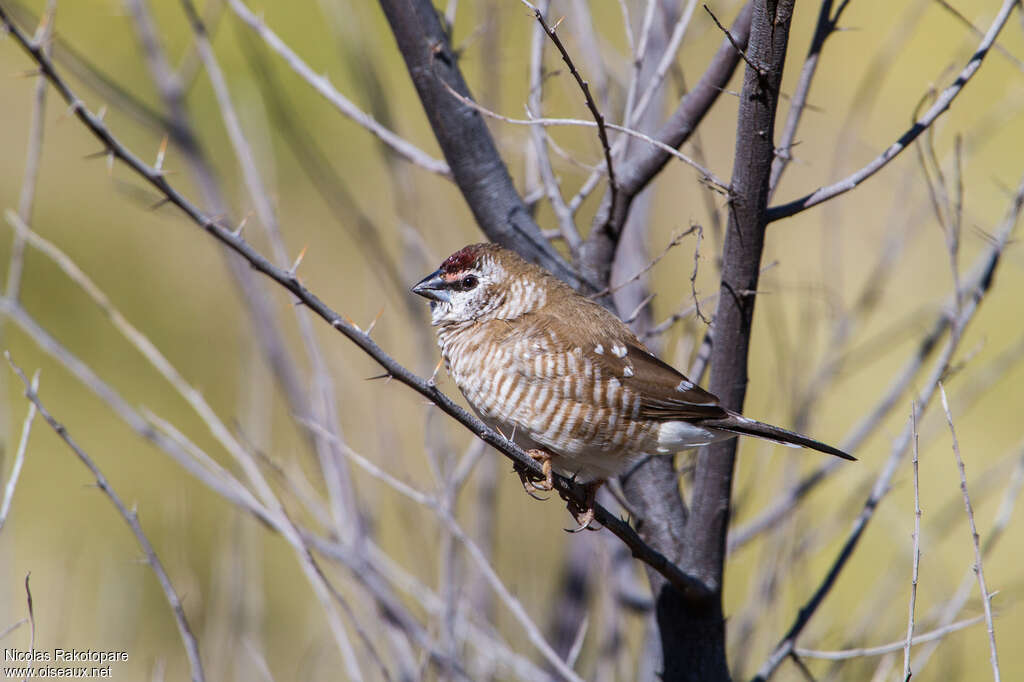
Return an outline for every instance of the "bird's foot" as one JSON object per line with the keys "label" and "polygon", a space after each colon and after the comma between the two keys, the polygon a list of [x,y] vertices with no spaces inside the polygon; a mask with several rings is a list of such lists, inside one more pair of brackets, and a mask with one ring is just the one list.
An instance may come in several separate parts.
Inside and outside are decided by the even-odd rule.
{"label": "bird's foot", "polygon": [[543,473],[539,474],[518,463],[514,464],[514,469],[519,476],[526,492],[535,499],[542,500],[548,499],[537,495],[536,492],[547,492],[554,489],[553,475],[551,461],[551,455],[538,449],[531,449],[526,452],[533,460],[540,463]]}
{"label": "bird's foot", "polygon": [[567,504],[568,511],[572,514],[578,525],[576,529],[564,529],[568,532],[577,533],[583,530],[595,531],[600,530],[591,526],[595,516],[595,507],[596,495],[598,490],[604,482],[604,480],[599,480],[584,485],[585,497],[583,504],[569,497],[565,497]]}

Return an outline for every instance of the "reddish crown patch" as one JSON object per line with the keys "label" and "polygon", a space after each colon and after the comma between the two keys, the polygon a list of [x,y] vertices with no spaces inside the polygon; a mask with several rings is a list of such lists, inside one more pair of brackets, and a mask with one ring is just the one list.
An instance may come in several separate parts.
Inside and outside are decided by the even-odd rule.
{"label": "reddish crown patch", "polygon": [[462,271],[474,264],[482,251],[484,245],[478,244],[474,244],[463,248],[449,256],[442,264],[440,270],[446,274],[454,274]]}

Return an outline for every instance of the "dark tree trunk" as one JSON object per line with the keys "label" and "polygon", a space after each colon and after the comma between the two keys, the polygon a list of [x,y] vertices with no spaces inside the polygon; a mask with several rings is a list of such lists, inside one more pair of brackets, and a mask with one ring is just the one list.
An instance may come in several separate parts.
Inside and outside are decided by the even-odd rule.
{"label": "dark tree trunk", "polygon": [[[710,390],[718,396],[724,406],[738,410],[743,406],[747,383],[747,360],[757,287],[767,219],[766,214],[771,166],[774,158],[774,125],[794,0],[760,0],[755,3],[744,80],[740,101],[728,225],[723,251],[723,268],[719,302],[714,322],[715,341],[711,361]],[[690,513],[683,537],[681,567],[717,593],[716,606],[704,609],[681,608],[669,631],[662,630],[666,680],[729,680],[724,651],[725,628],[721,606],[724,561],[737,440],[733,439],[704,448],[699,455],[690,504]],[[708,662],[705,670],[694,670],[693,661]],[[668,612],[675,607],[671,600],[664,608]]]}

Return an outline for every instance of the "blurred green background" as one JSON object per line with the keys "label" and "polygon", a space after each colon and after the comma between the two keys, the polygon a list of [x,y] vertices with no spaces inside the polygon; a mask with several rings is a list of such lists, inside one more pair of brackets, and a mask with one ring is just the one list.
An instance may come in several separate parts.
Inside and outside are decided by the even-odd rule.
{"label": "blurred green background", "polygon": [[[838,443],[879,399],[941,308],[953,286],[945,244],[914,149],[907,151],[878,175],[842,198],[770,226],[759,300],[745,413],[784,425],[828,354],[832,328],[866,285],[893,235],[907,234],[874,313],[853,331],[851,361],[820,397],[807,431]],[[50,90],[33,228],[66,251],[207,398],[221,416],[276,462],[299,463],[322,493],[300,435],[259,354],[218,245],[171,207],[147,210],[156,198],[124,166],[89,157],[100,147]],[[138,514],[185,603],[210,679],[258,679],[261,657],[276,679],[337,679],[343,673],[322,611],[287,545],[199,483],[122,423],[111,410],[8,321],[2,343],[26,372],[41,368],[40,396]],[[9,519],[0,534],[0,630],[25,616],[24,577],[30,572],[39,648],[124,649],[131,659],[114,670],[116,679],[185,679],[188,669],[170,611],[131,534],[76,458],[37,420]],[[845,176],[879,154],[907,128],[922,96],[949,83],[977,47],[978,37],[936,2],[853,0],[825,51],[798,137],[801,144],[775,198],[783,201]],[[373,337],[399,361],[427,375],[437,360],[416,302],[361,250],[353,215],[334,212],[312,187],[276,128],[241,42],[253,34],[227,9],[212,26],[215,49],[278,212],[290,254],[309,246],[299,274],[317,296],[364,327],[384,308]],[[726,577],[731,655],[741,674],[755,671],[822,577],[911,409],[907,394],[851,464],[813,492],[785,532],[748,545],[730,559]],[[482,237],[453,183],[384,157],[372,136],[342,116],[257,42],[288,104],[376,228],[406,283],[413,283],[450,252]],[[947,383],[982,540],[990,529],[1022,442],[1022,366],[1022,251],[1012,243],[954,361],[964,365]],[[960,261],[965,272],[985,248],[1024,172],[1024,39],[1016,17],[998,41],[1013,57],[995,51],[934,129],[934,149],[951,179],[955,137],[963,136],[964,226]],[[367,110],[375,88],[385,95],[395,130],[436,156],[440,155],[381,11],[374,2],[248,3],[312,67]],[[907,459],[849,567],[803,637],[803,648],[832,649],[889,643],[904,637],[910,580],[914,490]],[[21,299],[32,316],[126,398],[171,422],[227,467],[229,460],[183,401],[51,262],[29,247]],[[461,454],[472,439],[400,384],[363,381],[379,369],[353,345],[320,323],[316,327],[338,395],[340,421],[350,446],[421,489],[437,488],[423,445],[428,429],[443,431],[447,449]],[[974,561],[949,434],[936,402],[921,421],[922,554],[917,607],[919,632],[950,597]],[[499,467],[494,566],[538,623],[544,625],[568,544],[564,507],[527,498],[503,458]],[[453,34],[470,87],[487,105],[512,117],[523,116],[532,19],[517,0],[460,2]],[[57,6],[56,33],[134,96],[161,110],[130,19],[118,1],[66,0]],[[437,586],[439,528],[432,516],[354,468],[360,503],[381,546],[420,581]],[[985,562],[1004,680],[1023,678],[1024,511],[1017,508],[1003,539]],[[18,206],[35,82],[27,57],[9,37],[0,42],[0,208]],[[783,489],[820,462],[816,455],[746,441],[738,461],[736,523],[753,518]],[[655,182],[648,245],[653,255],[693,221],[710,227],[706,196],[691,168],[672,163]],[[190,83],[187,100],[208,157],[221,174],[235,217],[251,210],[208,80],[201,70]],[[990,673],[983,623],[948,636],[919,679],[985,679]],[[652,270],[655,321],[689,303],[694,241],[686,239]],[[699,131],[704,156],[719,178],[730,177],[737,98],[725,93]],[[107,105],[106,123],[132,150],[152,162],[163,136],[69,76],[91,111]],[[608,70],[622,80],[629,69],[619,4],[602,0],[590,4]],[[699,8],[678,59],[689,83],[696,80],[722,36]],[[757,608],[765,567],[803,543],[805,555],[781,577],[777,600],[740,640],[742,613]],[[172,64],[191,51],[192,36],[178,2],[150,3]],[[783,90],[792,92],[813,30],[818,5],[797,3]],[[4,368],[4,482],[27,407],[19,382]],[[587,118],[575,86],[562,71],[546,82],[545,107],[549,114]],[[517,185],[522,188],[528,130],[490,122]],[[706,326],[691,317],[665,337],[663,356],[683,369]],[[591,129],[552,129],[554,140],[590,165],[601,160]],[[879,657],[835,667],[810,660],[819,678],[868,679]],[[269,284],[263,288],[304,364],[289,297]],[[712,234],[708,229],[696,285],[701,296],[717,291]],[[172,184],[200,202],[179,151],[171,147],[165,163]],[[497,627],[515,649],[537,659],[521,629],[499,604]],[[1000,3],[966,0],[956,8],[985,30]],[[574,193],[587,172],[554,156],[564,192]],[[475,519],[477,475],[459,501],[458,518],[470,529]],[[644,618],[624,613],[627,647],[637,656]],[[561,30],[571,50],[578,46],[569,3],[555,2],[550,15],[570,14]],[[587,229],[603,187],[585,203],[576,223]],[[9,634],[0,646],[27,648],[27,627]],[[711,6],[726,25],[739,9],[728,1]],[[587,637],[581,671],[599,654],[595,637]],[[961,618],[982,613],[977,586]],[[543,201],[536,218],[547,229],[557,224]],[[12,230],[4,223],[0,261],[6,264]],[[258,227],[245,232],[265,254],[270,251]],[[488,21],[499,27],[496,45],[480,37]],[[900,678],[901,652],[883,678]],[[356,589],[343,572],[336,575],[342,592]],[[774,679],[801,679],[791,664]],[[679,94],[670,78],[665,110]],[[26,4],[38,16],[44,3]]]}

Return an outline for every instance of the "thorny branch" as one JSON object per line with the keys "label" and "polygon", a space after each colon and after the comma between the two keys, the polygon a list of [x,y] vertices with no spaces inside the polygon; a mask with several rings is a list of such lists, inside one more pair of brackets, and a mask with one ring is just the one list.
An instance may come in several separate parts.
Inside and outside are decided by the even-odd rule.
{"label": "thorny branch", "polygon": [[842,180],[826,187],[821,188],[801,198],[768,209],[769,222],[789,217],[840,195],[851,190],[880,170],[905,149],[912,142],[930,127],[950,106],[977,71],[1015,8],[1022,0],[1004,0],[1003,4],[978,47],[954,81],[939,96],[933,105],[915,123],[881,154],[861,169]]}
{"label": "thorny branch", "polygon": [[[348,338],[382,367],[386,373],[425,397],[483,440],[529,470],[541,475],[541,467],[519,447],[459,406],[430,382],[417,376],[396,361],[375,343],[370,336],[349,320],[335,312],[302,284],[295,272],[275,266],[238,234],[202,211],[170,184],[163,173],[145,163],[115,137],[100,118],[91,113],[60,76],[49,58],[10,18],[0,5],[0,20],[17,42],[31,57],[67,103],[71,111],[103,144],[108,153],[124,163],[179,209],[194,223],[249,262],[251,267],[283,286],[303,304]],[[595,511],[595,519],[624,542],[636,558],[649,565],[690,598],[699,601],[708,596],[704,585],[681,570],[662,554],[645,544],[630,525],[599,505]],[[555,476],[556,489],[579,502],[584,502],[585,494],[582,487],[563,477]]]}
{"label": "thorny branch", "polygon": [[[855,549],[879,505],[891,488],[891,482],[910,444],[914,425],[909,422],[894,443],[889,456],[878,475],[849,534],[835,560],[816,590],[799,611],[789,630],[759,670],[754,680],[760,682],[767,680],[784,660],[791,656],[798,638],[823,602],[853,555]],[[962,337],[962,333],[974,316],[991,285],[1005,247],[1009,241],[1024,206],[1024,180],[1022,180],[987,255],[979,264],[970,288],[964,292],[965,298],[963,305],[950,324],[953,330],[917,398],[917,403],[924,412],[949,368],[950,363]]]}
{"label": "thorny branch", "polygon": [[97,487],[109,498],[119,513],[131,529],[150,566],[157,578],[174,615],[178,629],[188,657],[193,682],[203,682],[205,678],[199,652],[198,644],[186,617],[181,601],[167,573],[139,523],[137,514],[126,507],[92,459],[72,438],[65,427],[52,416],[41,402],[37,392],[37,383],[30,381],[23,372],[11,359],[9,354],[5,352],[5,356],[14,371],[24,384],[25,396],[38,411],[40,415],[92,473],[96,480]]}
{"label": "thorny branch", "polygon": [[982,553],[979,540],[979,535],[975,521],[973,508],[968,489],[965,468],[944,386],[940,381],[939,386],[943,410],[949,427],[952,441],[952,448],[954,453],[959,475],[961,489],[969,526],[975,559],[973,568],[976,575],[982,600],[990,650],[990,661],[995,682],[999,682],[1001,677],[998,659],[993,620],[991,601],[992,596],[987,587],[982,560]]}
{"label": "thorny branch", "polygon": [[586,104],[597,125],[598,134],[604,154],[609,182],[609,193],[611,206],[614,209],[618,192],[618,183],[614,169],[611,147],[609,143],[605,121],[590,91],[588,82],[582,78],[569,54],[556,31],[559,21],[553,27],[549,26],[542,12],[535,6],[527,0],[521,0],[523,4],[530,8],[539,24],[558,50],[564,62],[579,86],[584,96]]}

